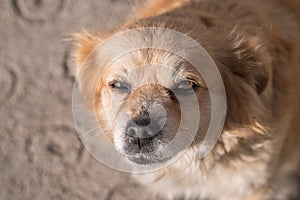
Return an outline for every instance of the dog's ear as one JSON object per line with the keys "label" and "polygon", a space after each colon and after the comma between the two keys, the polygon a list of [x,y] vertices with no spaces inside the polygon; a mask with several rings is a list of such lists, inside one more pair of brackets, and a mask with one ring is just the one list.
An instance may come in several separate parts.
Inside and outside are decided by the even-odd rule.
{"label": "dog's ear", "polygon": [[238,78],[250,85],[257,93],[259,95],[264,92],[268,84],[272,74],[272,63],[271,56],[266,44],[266,39],[263,39],[260,33],[238,27],[228,33],[224,37],[223,41],[220,41],[221,45],[217,48],[215,53],[218,61],[221,65],[221,68],[228,70],[237,78]]}
{"label": "dog's ear", "polygon": [[74,71],[78,72],[78,71],[84,62],[94,49],[99,45],[100,41],[101,41],[99,37],[93,34],[89,33],[85,31],[85,32],[74,34],[72,39],[74,44],[74,48],[72,54],[73,57],[75,62],[76,68],[76,70]]}
{"label": "dog's ear", "polygon": [[95,102],[96,89],[97,89],[101,75],[101,67],[98,62],[99,58],[97,48],[103,40],[100,35],[93,34],[86,32],[75,34],[74,35],[72,40],[74,44],[72,54],[74,66],[75,64],[74,75],[79,85],[79,88],[82,95],[87,106],[88,107],[93,106]]}
{"label": "dog's ear", "polygon": [[266,44],[266,40],[263,40],[262,35],[264,34],[255,33],[250,30],[242,30],[238,28],[230,32],[225,43],[227,47],[223,53],[219,53],[219,57],[218,59],[221,64],[221,70],[223,71],[223,75],[228,97],[228,106],[229,110],[228,115],[228,121],[227,125],[239,124],[242,125],[254,125],[257,120],[263,119],[264,111],[265,109],[263,104],[260,99],[260,95],[264,93],[270,82],[272,74],[272,59]]}
{"label": "dog's ear", "polygon": [[256,120],[263,114],[264,109],[259,96],[264,95],[272,77],[272,62],[271,55],[264,40],[261,37],[262,34],[256,33],[250,30],[244,30],[238,26],[234,30],[225,31],[220,31],[216,34],[210,33],[210,39],[206,43],[210,49],[212,56],[217,64],[222,75],[226,91],[228,108],[227,117],[227,125],[249,125],[254,124]]}

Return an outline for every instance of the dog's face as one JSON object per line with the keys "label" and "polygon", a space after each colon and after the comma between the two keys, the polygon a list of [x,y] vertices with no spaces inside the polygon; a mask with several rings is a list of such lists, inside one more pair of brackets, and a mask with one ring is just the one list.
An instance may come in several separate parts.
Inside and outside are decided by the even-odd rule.
{"label": "dog's face", "polygon": [[184,105],[180,105],[179,100],[187,102],[186,109],[188,109],[188,102],[191,102],[190,98],[196,94],[199,98],[201,106],[206,106],[209,110],[209,96],[204,82],[202,78],[192,65],[186,62],[177,55],[161,50],[149,49],[145,49],[129,53],[117,59],[105,70],[99,83],[97,103],[99,102],[96,109],[101,127],[105,127],[112,136],[113,141],[116,148],[119,152],[127,156],[129,160],[139,164],[149,164],[163,162],[169,159],[182,149],[173,149],[171,153],[167,153],[167,147],[178,133],[178,129],[181,122],[181,110]]}
{"label": "dog's face", "polygon": [[[211,116],[211,102],[208,89],[204,80],[194,66],[176,54],[160,49],[140,49],[122,54],[112,61],[109,54],[122,48],[122,44],[106,49],[98,49],[97,47],[104,39],[99,36],[87,35],[80,35],[76,55],[78,68],[77,75],[83,95],[90,105],[95,109],[100,127],[114,144],[117,151],[126,156],[130,161],[140,164],[151,164],[165,162],[182,150],[185,146],[181,144],[175,144],[176,148],[168,148],[177,134],[183,142],[193,136],[193,143],[190,147],[200,143],[208,127]],[[255,123],[259,118],[260,103],[258,97],[268,83],[268,73],[264,68],[258,69],[259,65],[267,65],[269,61],[266,56],[263,61],[259,60],[264,53],[257,45],[252,37],[246,38],[241,37],[230,41],[223,40],[225,36],[211,35],[205,41],[204,38],[209,36],[204,34],[203,39],[203,43],[210,52],[218,67],[223,77],[225,86],[227,91],[228,111],[224,130],[239,127],[248,126]],[[183,110],[187,113],[192,113],[194,108],[191,102],[198,105],[201,111],[200,119],[194,119],[200,121],[196,134],[192,133],[187,125],[184,132],[180,127],[183,116]],[[141,38],[130,38],[132,43],[151,40],[141,36]],[[197,99],[196,103],[191,100],[195,95]],[[107,61],[103,67],[103,60]],[[123,41],[128,45],[129,41]],[[189,47],[185,47],[188,52]],[[243,71],[242,66],[246,66]],[[231,137],[240,137],[235,135]]]}

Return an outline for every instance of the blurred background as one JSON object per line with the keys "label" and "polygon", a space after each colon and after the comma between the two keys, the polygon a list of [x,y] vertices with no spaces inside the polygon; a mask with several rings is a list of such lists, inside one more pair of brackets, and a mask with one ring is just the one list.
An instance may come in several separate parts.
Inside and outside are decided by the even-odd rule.
{"label": "blurred background", "polygon": [[135,183],[128,174],[116,171],[105,166],[92,157],[85,149],[78,138],[74,125],[72,115],[72,91],[74,80],[71,74],[72,63],[70,59],[70,43],[64,41],[71,33],[78,32],[82,29],[102,31],[115,27],[128,19],[132,14],[132,7],[138,6],[142,1],[114,0],[91,0],[87,1],[71,0],[0,0],[0,200],[64,199],[103,200],[135,199],[144,200],[153,198],[147,190]]}

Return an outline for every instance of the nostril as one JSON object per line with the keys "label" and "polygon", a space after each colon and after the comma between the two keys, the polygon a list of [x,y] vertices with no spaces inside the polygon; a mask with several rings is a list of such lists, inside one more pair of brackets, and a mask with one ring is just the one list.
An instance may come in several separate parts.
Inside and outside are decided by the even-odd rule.
{"label": "nostril", "polygon": [[137,136],[136,133],[137,133],[136,128],[131,126],[132,127],[128,127],[126,131],[126,135],[130,137],[136,137]]}
{"label": "nostril", "polygon": [[154,136],[153,132],[151,128],[151,127],[140,126],[135,123],[136,122],[130,121],[127,125],[125,133],[126,136],[133,138],[148,138]]}

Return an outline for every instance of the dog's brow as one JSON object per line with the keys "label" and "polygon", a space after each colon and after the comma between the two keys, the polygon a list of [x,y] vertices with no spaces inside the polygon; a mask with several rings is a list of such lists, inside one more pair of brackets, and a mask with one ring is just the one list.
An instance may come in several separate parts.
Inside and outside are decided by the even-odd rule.
{"label": "dog's brow", "polygon": [[183,71],[184,65],[184,61],[179,61],[179,62],[175,64],[173,68],[173,72],[172,76],[175,77],[180,73]]}

